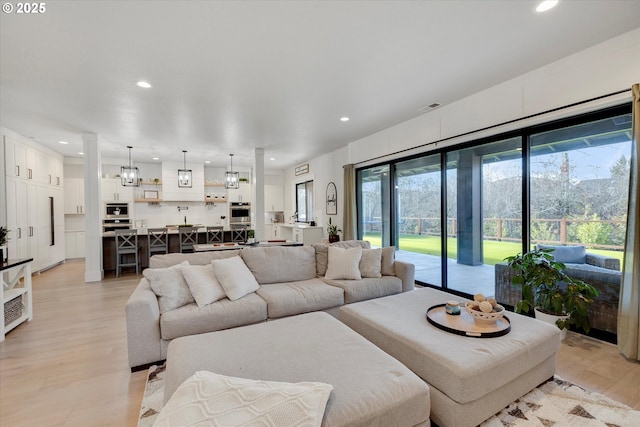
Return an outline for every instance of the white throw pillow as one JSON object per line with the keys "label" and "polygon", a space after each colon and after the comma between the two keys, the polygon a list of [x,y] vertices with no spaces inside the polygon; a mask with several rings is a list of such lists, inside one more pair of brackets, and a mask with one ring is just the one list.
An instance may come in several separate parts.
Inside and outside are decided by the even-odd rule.
{"label": "white throw pillow", "polygon": [[172,396],[159,413],[154,423],[154,427],[197,426],[205,427],[210,426],[299,426],[320,427],[332,388],[332,385],[316,382],[289,383],[270,381],[262,381],[225,376],[205,371],[198,371],[178,387]]}
{"label": "white throw pillow", "polygon": [[381,265],[382,251],[381,247],[376,249],[363,249],[362,253],[362,257],[359,264],[359,268],[362,278],[378,278],[382,277],[381,270]]}
{"label": "white throw pillow", "polygon": [[205,306],[226,297],[224,290],[217,279],[211,264],[204,265],[182,266],[181,271],[196,302],[199,307]]}
{"label": "white throw pillow", "polygon": [[326,278],[335,280],[344,279],[359,280],[362,278],[360,273],[359,266],[363,250],[361,247],[343,248],[329,246],[328,251],[328,261],[327,270],[325,274]]}
{"label": "white throw pillow", "polygon": [[181,267],[189,265],[188,260],[181,263],[167,268],[152,269],[148,268],[143,271],[143,275],[149,282],[151,288],[158,298],[160,314],[170,311],[195,301],[181,271]]}
{"label": "white throw pillow", "polygon": [[254,292],[260,288],[255,278],[242,259],[238,255],[230,258],[213,260],[211,264],[213,267],[216,277],[224,290],[227,297],[231,300],[236,300],[244,296]]}

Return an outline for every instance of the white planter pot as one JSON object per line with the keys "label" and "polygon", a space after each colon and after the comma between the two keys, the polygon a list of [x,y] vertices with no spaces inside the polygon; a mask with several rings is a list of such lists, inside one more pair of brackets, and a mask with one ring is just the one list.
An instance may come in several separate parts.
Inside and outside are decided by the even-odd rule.
{"label": "white planter pot", "polygon": [[[545,313],[540,311],[536,308],[534,308],[535,315],[536,319],[540,320],[553,325],[557,327],[556,320],[565,320],[569,318],[569,315],[561,316],[554,315]],[[567,328],[561,330],[561,340],[565,340],[567,333]]]}

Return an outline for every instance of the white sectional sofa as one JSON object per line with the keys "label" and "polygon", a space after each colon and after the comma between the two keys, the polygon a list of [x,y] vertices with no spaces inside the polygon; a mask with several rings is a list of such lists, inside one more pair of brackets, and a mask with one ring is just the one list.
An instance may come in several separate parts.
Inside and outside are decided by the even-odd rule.
{"label": "white sectional sofa", "polygon": [[[221,330],[314,311],[326,311],[330,313],[345,304],[371,299],[414,290],[415,265],[394,259],[394,247],[371,250],[369,243],[365,241],[346,241],[330,245],[341,248],[362,248],[362,260],[359,267],[367,277],[348,279],[336,277],[336,257],[334,248],[333,265],[328,262],[330,249],[326,244],[300,247],[248,247],[241,250],[220,251],[185,254],[176,253],[153,256],[150,261],[150,269],[144,273],[153,280],[159,276],[169,278],[176,277],[176,289],[185,285],[179,272],[185,266],[175,267],[185,261],[191,266],[211,264],[213,260],[240,257],[257,282],[255,291],[235,300],[225,297],[207,305],[198,305],[191,295],[177,295],[183,301],[168,309],[162,303],[146,277],[142,278],[126,304],[126,313],[129,365],[134,370],[165,359],[169,342],[175,338]],[[381,269],[371,272],[371,266],[377,267],[378,262]]]}

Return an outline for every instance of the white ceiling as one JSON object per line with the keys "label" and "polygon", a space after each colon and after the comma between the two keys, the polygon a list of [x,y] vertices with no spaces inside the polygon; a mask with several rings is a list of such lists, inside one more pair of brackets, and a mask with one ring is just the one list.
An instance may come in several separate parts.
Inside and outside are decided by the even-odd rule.
{"label": "white ceiling", "polygon": [[[211,160],[213,165],[228,166],[228,153],[235,153],[234,165],[250,164],[254,147],[265,148],[266,168],[288,168],[395,124],[420,115],[419,108],[436,102],[447,104],[640,26],[640,0],[561,1],[555,9],[542,15],[533,12],[535,1],[47,1],[43,15],[0,14],[0,125],[23,134],[67,156],[77,156],[82,147],[80,133],[97,133],[102,140],[102,158],[127,159],[126,145],[132,145],[134,161],[150,163],[155,155],[162,160],[182,160],[181,150],[186,149],[188,161]],[[137,88],[137,80],[148,80],[153,89]],[[340,122],[341,116],[350,116],[350,122]]]}

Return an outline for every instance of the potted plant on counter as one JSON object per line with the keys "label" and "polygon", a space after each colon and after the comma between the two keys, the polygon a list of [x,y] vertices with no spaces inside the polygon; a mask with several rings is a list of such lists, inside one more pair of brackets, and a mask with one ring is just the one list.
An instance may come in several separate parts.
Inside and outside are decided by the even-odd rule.
{"label": "potted plant on counter", "polygon": [[6,262],[8,259],[8,249],[6,245],[7,245],[9,239],[8,234],[9,230],[5,227],[4,226],[0,226],[0,262]]}
{"label": "potted plant on counter", "polygon": [[566,267],[563,263],[554,261],[552,253],[553,249],[534,249],[529,252],[505,258],[509,265],[516,272],[512,279],[512,285],[522,287],[522,298],[516,305],[515,309],[516,313],[527,312],[533,307],[537,318],[546,315],[552,316],[553,322],[563,331],[562,338],[566,335],[566,328],[573,324],[589,333],[590,327],[587,311],[588,306],[598,294],[597,289],[581,280],[573,279],[564,273]]}
{"label": "potted plant on counter", "polygon": [[331,243],[340,241],[340,237],[338,233],[342,230],[338,229],[337,225],[332,224],[332,220],[330,216],[328,223],[327,231],[328,231],[329,242]]}

